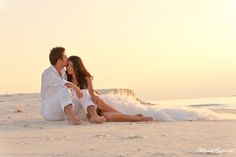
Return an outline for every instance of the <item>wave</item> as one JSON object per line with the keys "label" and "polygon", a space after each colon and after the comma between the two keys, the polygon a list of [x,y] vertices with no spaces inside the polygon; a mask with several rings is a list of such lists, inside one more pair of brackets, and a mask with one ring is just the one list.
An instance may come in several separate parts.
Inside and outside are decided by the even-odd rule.
{"label": "wave", "polygon": [[209,109],[203,108],[195,108],[190,106],[172,107],[168,107],[156,105],[149,105],[141,100],[136,98],[134,92],[132,92],[133,94],[132,95],[128,94],[125,92],[123,92],[127,90],[122,89],[122,94],[117,93],[117,88],[115,94],[113,93],[111,88],[111,90],[106,90],[110,92],[107,92],[100,96],[103,100],[120,111],[127,114],[132,114],[132,115],[140,113],[144,115],[145,116],[150,116],[154,118],[154,120],[161,121],[188,121],[209,120],[236,120],[236,114],[230,113],[219,113]]}

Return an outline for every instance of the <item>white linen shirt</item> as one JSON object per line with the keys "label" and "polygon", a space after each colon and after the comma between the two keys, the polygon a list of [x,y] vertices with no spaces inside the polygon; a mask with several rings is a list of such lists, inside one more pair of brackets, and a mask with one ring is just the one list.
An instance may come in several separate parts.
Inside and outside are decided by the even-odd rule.
{"label": "white linen shirt", "polygon": [[64,67],[61,71],[61,77],[59,74],[55,68],[55,67],[51,65],[50,67],[45,70],[44,71],[42,75],[41,82],[41,93],[40,91],[41,96],[41,100],[42,112],[43,112],[46,105],[48,105],[50,99],[53,98],[54,94],[56,94],[61,88],[65,87],[65,83],[67,83],[67,77]]}

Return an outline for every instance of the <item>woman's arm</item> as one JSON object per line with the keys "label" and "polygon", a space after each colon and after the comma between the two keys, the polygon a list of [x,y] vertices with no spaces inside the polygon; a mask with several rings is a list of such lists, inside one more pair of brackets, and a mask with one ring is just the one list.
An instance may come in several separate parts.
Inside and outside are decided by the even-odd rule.
{"label": "woman's arm", "polygon": [[96,94],[94,88],[93,89],[92,77],[86,77],[88,88],[88,90],[91,96]]}
{"label": "woman's arm", "polygon": [[96,93],[96,92],[93,87],[92,81],[92,77],[86,77],[87,81],[88,89],[93,101],[95,102],[100,110],[104,112],[114,112],[119,113],[121,112],[117,110],[110,105],[105,102],[101,99],[99,97]]}
{"label": "woman's arm", "polygon": [[92,81],[92,77],[86,77],[88,88],[89,93],[91,96],[94,102],[97,103],[99,99],[99,97],[97,96],[95,91],[93,87]]}

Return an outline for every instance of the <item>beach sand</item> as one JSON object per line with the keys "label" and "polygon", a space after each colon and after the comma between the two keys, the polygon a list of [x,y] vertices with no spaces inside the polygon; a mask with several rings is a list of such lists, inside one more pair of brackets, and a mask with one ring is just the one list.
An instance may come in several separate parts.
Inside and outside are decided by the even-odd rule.
{"label": "beach sand", "polygon": [[209,157],[215,156],[224,157],[236,157],[236,121],[195,121],[173,122],[141,122],[135,123],[131,122],[119,123],[109,122],[102,124],[92,124],[84,121],[82,125],[76,126],[69,125],[66,121],[61,121],[49,122],[44,120],[40,114],[40,101],[39,94],[19,94],[15,95],[0,95],[0,157],[88,157],[99,156],[108,157]]}

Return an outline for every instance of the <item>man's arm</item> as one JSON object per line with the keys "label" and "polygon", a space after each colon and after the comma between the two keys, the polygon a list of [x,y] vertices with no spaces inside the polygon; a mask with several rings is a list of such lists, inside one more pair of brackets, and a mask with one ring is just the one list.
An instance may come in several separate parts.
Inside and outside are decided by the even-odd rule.
{"label": "man's arm", "polygon": [[77,97],[79,98],[83,97],[83,93],[81,91],[79,87],[72,83],[67,81],[64,85],[68,88],[74,89],[76,92]]}
{"label": "man's arm", "polygon": [[44,72],[42,77],[43,81],[46,85],[47,86],[58,87],[56,86],[62,87],[67,86],[65,87],[73,89],[75,90],[78,97],[81,98],[83,95],[79,87],[78,87],[72,83],[63,79],[59,79],[56,75],[56,74],[50,71],[46,71]]}

